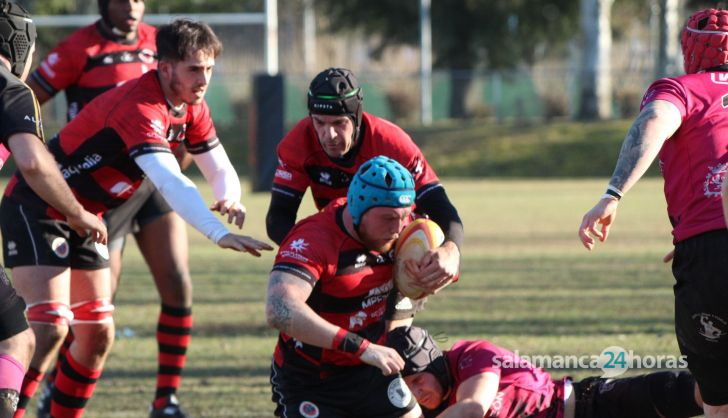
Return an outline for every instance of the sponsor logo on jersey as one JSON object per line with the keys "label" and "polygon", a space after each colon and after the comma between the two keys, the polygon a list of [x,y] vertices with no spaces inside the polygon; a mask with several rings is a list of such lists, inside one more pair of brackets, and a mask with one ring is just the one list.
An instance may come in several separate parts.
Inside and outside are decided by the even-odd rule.
{"label": "sponsor logo on jersey", "polygon": [[164,136],[163,132],[165,127],[162,121],[157,119],[155,119],[150,121],[150,126],[154,133],[163,138]]}
{"label": "sponsor logo on jersey", "polygon": [[403,408],[410,404],[412,400],[412,395],[409,389],[402,378],[398,377],[390,382],[387,392],[389,400],[391,404],[398,408]]}
{"label": "sponsor logo on jersey", "polygon": [[110,193],[119,197],[121,197],[126,194],[131,195],[133,192],[132,185],[126,182],[120,181],[122,182],[118,182],[109,189]]}
{"label": "sponsor logo on jersey", "polygon": [[302,239],[297,239],[291,242],[290,246],[289,246],[291,250],[295,251],[296,253],[300,253],[307,248],[309,244],[305,242],[305,240],[301,238]]}
{"label": "sponsor logo on jersey", "polygon": [[718,72],[711,72],[711,81],[715,84],[728,84],[728,73]]}
{"label": "sponsor logo on jersey", "polygon": [[708,198],[720,197],[722,184],[723,183],[728,163],[723,163],[716,166],[708,166],[708,173],[706,173],[703,189],[704,196]]}
{"label": "sponsor logo on jersey", "polygon": [[120,57],[120,60],[125,63],[132,62],[134,59],[133,55],[129,52],[123,52]]}
{"label": "sponsor logo on jersey", "polygon": [[359,311],[354,315],[349,318],[349,328],[350,330],[358,328],[363,326],[367,318],[367,314],[363,311]]}
{"label": "sponsor logo on jersey", "polygon": [[24,118],[24,120],[32,122],[32,123],[37,124],[38,122],[35,117],[34,115],[26,115]]}
{"label": "sponsor logo on jersey", "polygon": [[62,237],[57,237],[52,240],[51,245],[51,250],[55,253],[57,257],[64,259],[68,257],[70,250],[69,245],[66,239]]}
{"label": "sponsor logo on jersey", "polygon": [[14,256],[18,254],[17,247],[17,245],[15,241],[9,241],[7,245],[8,255],[9,256]]}
{"label": "sponsor logo on jersey", "polygon": [[147,48],[143,49],[139,52],[138,56],[141,61],[146,64],[150,64],[154,63],[155,57],[155,55],[153,51]]}
{"label": "sponsor logo on jersey", "polygon": [[322,171],[321,173],[320,171],[319,183],[325,184],[330,186],[333,184],[331,178],[331,173]]}
{"label": "sponsor logo on jersey", "polygon": [[302,401],[299,407],[299,412],[303,417],[308,418],[315,418],[319,417],[320,412],[318,407],[313,403],[309,401]]}
{"label": "sponsor logo on jersey", "polygon": [[285,171],[281,169],[276,169],[275,176],[277,178],[278,178],[289,181],[292,180],[292,173]]}
{"label": "sponsor logo on jersey", "polygon": [[361,254],[356,257],[354,268],[359,269],[365,267],[367,263],[367,258],[366,254]]}
{"label": "sponsor logo on jersey", "polygon": [[48,61],[43,61],[40,66],[45,72],[49,78],[55,78],[57,74],[56,73],[47,62]]}
{"label": "sponsor logo on jersey", "polygon": [[292,258],[303,262],[308,263],[309,259],[300,253],[307,249],[309,245],[303,238],[299,238],[294,240],[289,244],[288,249],[280,251],[280,256],[285,257]]}
{"label": "sponsor logo on jersey", "polygon": [[77,164],[66,167],[59,164],[59,170],[63,173],[64,179],[68,179],[74,175],[79,174],[83,171],[90,170],[97,166],[102,160],[102,158],[99,154],[96,153],[84,156],[83,161]]}

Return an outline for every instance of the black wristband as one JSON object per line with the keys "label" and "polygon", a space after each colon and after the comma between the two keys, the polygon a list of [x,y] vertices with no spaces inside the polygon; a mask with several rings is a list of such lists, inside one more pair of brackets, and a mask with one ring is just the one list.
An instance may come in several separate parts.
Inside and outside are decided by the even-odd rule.
{"label": "black wristband", "polygon": [[355,333],[351,332],[347,332],[343,339],[341,340],[336,350],[340,351],[354,354],[358,352],[365,340],[364,338]]}
{"label": "black wristband", "polygon": [[622,196],[622,195],[608,187],[605,193],[605,194],[609,195],[613,197],[617,200],[620,200]]}

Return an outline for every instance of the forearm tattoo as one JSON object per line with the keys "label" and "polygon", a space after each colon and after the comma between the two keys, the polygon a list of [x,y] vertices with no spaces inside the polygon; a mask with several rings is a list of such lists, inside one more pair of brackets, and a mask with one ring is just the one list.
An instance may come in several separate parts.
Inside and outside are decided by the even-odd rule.
{"label": "forearm tattoo", "polygon": [[280,330],[287,333],[289,332],[292,324],[292,314],[290,309],[285,300],[279,296],[271,296],[268,302],[271,315],[269,317],[271,321],[271,325]]}
{"label": "forearm tattoo", "polygon": [[282,293],[279,289],[284,286],[283,281],[276,273],[270,278],[269,287],[269,294],[267,303],[268,317],[270,325],[284,332],[289,332],[292,325],[292,312],[285,298],[281,295]]}
{"label": "forearm tattoo", "polygon": [[657,115],[651,104],[648,104],[639,115],[629,130],[621,148],[619,157],[612,177],[609,184],[621,190],[623,190],[629,178],[636,168],[640,160],[643,156],[647,148],[645,141],[645,136],[646,124]]}

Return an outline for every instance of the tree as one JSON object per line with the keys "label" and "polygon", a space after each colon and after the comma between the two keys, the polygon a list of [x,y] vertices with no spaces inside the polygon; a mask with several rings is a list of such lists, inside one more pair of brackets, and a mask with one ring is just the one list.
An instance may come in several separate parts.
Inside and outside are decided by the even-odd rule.
{"label": "tree", "polygon": [[582,56],[581,98],[578,114],[580,120],[605,119],[611,117],[612,92],[610,58],[612,41],[610,12],[613,0],[582,0],[581,15],[583,41]]}
{"label": "tree", "polygon": [[[448,70],[451,78],[451,117],[466,117],[464,96],[477,69],[512,69],[522,64],[532,64],[540,50],[559,48],[578,31],[577,21],[579,5],[578,0],[553,0],[534,3],[526,0],[451,0],[432,2],[433,64],[435,68]],[[418,0],[403,0],[394,2],[387,0],[316,0],[319,15],[329,17],[329,31],[360,31],[377,34],[379,41],[373,52],[375,56],[389,46],[396,44],[418,45]]]}

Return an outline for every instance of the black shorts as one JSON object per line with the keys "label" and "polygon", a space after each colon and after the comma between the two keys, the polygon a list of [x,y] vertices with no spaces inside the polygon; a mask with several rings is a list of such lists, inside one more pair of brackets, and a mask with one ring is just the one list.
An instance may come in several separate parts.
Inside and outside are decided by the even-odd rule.
{"label": "black shorts", "polygon": [[26,306],[23,299],[16,293],[7,276],[4,269],[0,265],[0,341],[5,340],[29,328],[29,326],[24,313]]}
{"label": "black shorts", "polygon": [[687,357],[688,367],[698,383],[704,401],[710,405],[721,405],[728,404],[728,318],[728,229],[704,233],[677,243],[672,268],[676,282],[674,286],[675,302],[675,326],[678,343],[682,354]]}
{"label": "black shorts", "polygon": [[155,187],[147,177],[142,183],[139,189],[136,190],[130,199],[120,206],[106,212],[104,216],[108,231],[109,250],[111,250],[123,248],[126,236],[129,234],[137,231],[158,218],[172,211],[172,208],[168,204],[159,191]]}
{"label": "black shorts", "polygon": [[371,417],[386,418],[398,418],[415,408],[416,401],[400,375],[384,376],[379,369],[371,366],[354,366],[341,373],[337,373],[326,379],[321,379],[300,373],[291,373],[273,363],[271,369],[272,400],[276,405],[275,416],[289,418],[367,418]]}
{"label": "black shorts", "polygon": [[0,205],[0,229],[2,233],[4,261],[7,267],[32,266],[56,266],[84,270],[95,270],[108,267],[108,251],[106,245],[93,242],[91,237],[81,237],[72,230],[65,221],[61,221],[49,218],[42,213],[34,212],[31,208],[3,199]]}
{"label": "black shorts", "polygon": [[629,377],[607,379],[596,377],[590,377],[578,382],[573,382],[575,405],[575,418],[659,418],[663,416],[672,417],[689,417],[701,415],[703,411],[701,407],[696,404],[694,396],[694,380],[688,371],[660,371]]}

